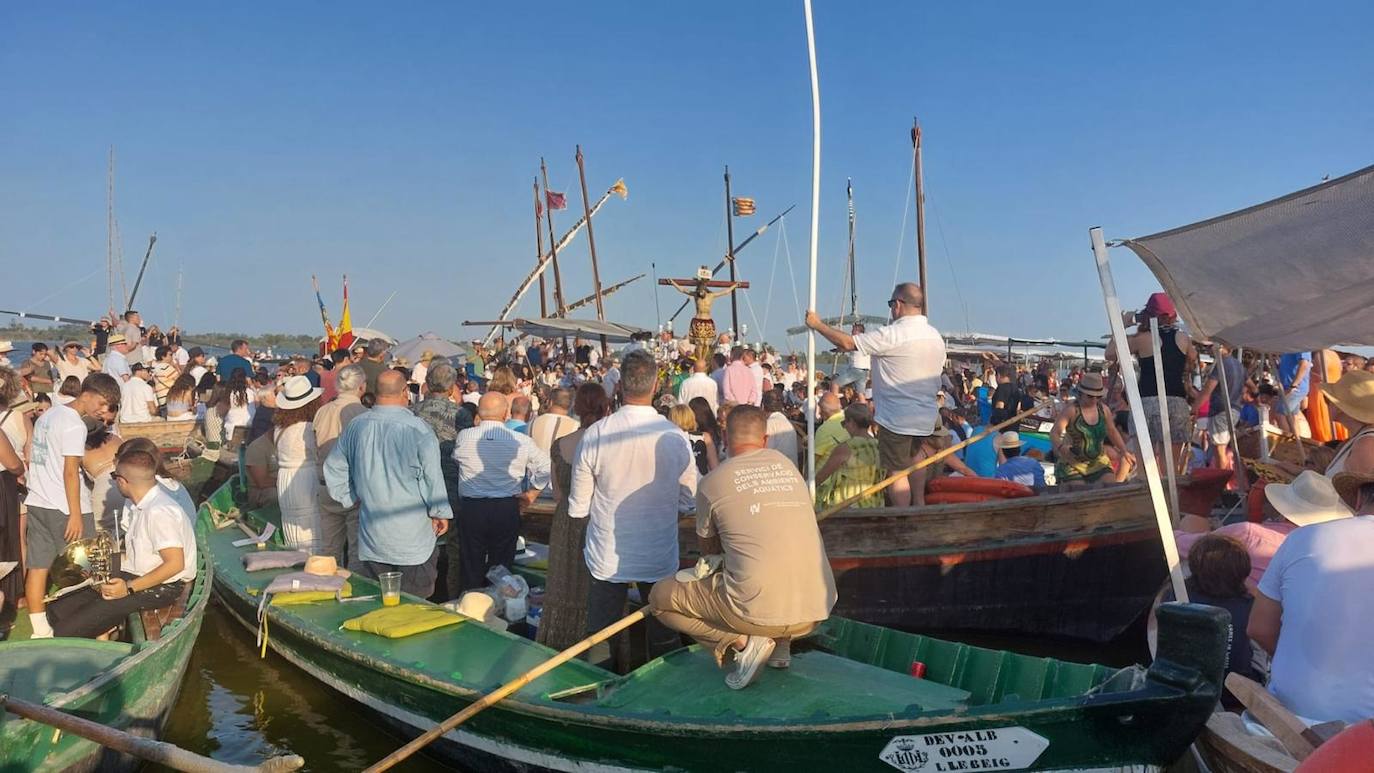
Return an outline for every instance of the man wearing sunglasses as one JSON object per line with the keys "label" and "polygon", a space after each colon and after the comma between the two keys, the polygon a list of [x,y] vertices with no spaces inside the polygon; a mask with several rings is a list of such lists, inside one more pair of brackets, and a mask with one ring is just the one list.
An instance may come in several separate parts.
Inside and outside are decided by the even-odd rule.
{"label": "man wearing sunglasses", "polygon": [[[857,352],[870,355],[874,402],[881,463],[890,473],[905,469],[924,457],[923,441],[933,433],[938,423],[937,397],[946,356],[944,340],[924,315],[923,289],[915,283],[901,283],[895,287],[888,302],[892,322],[874,331],[849,334],[825,324],[812,309],[806,313],[806,324],[843,352]],[[915,471],[889,488],[892,506],[924,505],[925,472]]]}
{"label": "man wearing sunglasses", "polygon": [[99,587],[89,587],[66,595],[49,605],[48,612],[53,630],[60,636],[94,638],[109,631],[134,612],[168,606],[177,599],[186,584],[196,577],[196,547],[194,529],[183,508],[156,480],[157,462],[148,452],[136,450],[121,455],[112,478],[126,499],[121,519],[125,532],[120,571]]}

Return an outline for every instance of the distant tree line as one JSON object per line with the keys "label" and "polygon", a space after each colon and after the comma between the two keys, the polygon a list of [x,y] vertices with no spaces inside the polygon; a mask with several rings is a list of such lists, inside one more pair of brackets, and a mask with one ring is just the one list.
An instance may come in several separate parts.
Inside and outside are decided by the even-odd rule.
{"label": "distant tree line", "polygon": [[[201,332],[183,331],[182,338],[187,346],[205,346],[226,347],[235,339],[246,339],[256,348],[290,349],[311,351],[317,347],[318,336],[304,334],[268,333],[253,335],[235,332]],[[0,328],[0,339],[19,340],[40,340],[49,343],[75,339],[85,345],[91,340],[91,332],[88,326],[74,325],[25,325],[22,321]]]}

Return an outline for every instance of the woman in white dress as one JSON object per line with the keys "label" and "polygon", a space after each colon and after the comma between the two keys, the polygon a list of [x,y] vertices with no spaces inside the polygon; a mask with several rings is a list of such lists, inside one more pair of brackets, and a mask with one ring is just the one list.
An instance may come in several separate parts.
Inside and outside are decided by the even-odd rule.
{"label": "woman in white dress", "polygon": [[234,372],[228,381],[229,408],[224,418],[224,443],[232,450],[236,451],[238,444],[243,441],[243,437],[236,438],[234,433],[241,428],[245,436],[251,424],[256,408],[256,396],[254,390],[249,388],[245,375],[241,369]]}
{"label": "woman in white dress", "polygon": [[277,487],[284,540],[289,548],[317,553],[320,534],[320,519],[318,507],[318,482],[321,476],[313,420],[322,403],[322,388],[313,387],[305,376],[292,376],[285,381],[276,397],[276,407],[273,416],[273,437],[278,463]]}

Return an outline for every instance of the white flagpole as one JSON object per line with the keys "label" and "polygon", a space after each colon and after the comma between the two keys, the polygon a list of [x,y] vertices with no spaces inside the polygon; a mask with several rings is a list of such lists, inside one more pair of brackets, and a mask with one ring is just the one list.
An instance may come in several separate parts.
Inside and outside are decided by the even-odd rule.
{"label": "white flagpole", "polygon": [[1167,488],[1171,512],[1174,518],[1181,517],[1178,495],[1171,429],[1171,417],[1168,410],[1168,402],[1165,392],[1164,372],[1162,358],[1162,344],[1157,317],[1151,317],[1150,324],[1155,376],[1160,409],[1163,455],[1166,472]]}
{"label": "white flagpole", "polygon": [[1187,603],[1188,598],[1176,543],[1158,468],[1153,453],[1146,450],[1152,448],[1130,351],[1127,342],[1120,303],[1117,296],[1106,246],[1100,227],[1092,227],[1089,232],[1118,363],[1130,406],[1133,421],[1140,441],[1141,457],[1163,547],[1176,600]]}
{"label": "white flagpole", "polygon": [[[817,309],[817,269],[821,158],[821,114],[816,51],[811,0],[804,0],[812,97],[813,138],[812,157],[812,189],[809,268],[809,309]],[[815,492],[815,456],[814,452],[815,422],[818,401],[815,391],[816,348],[814,331],[808,330],[807,347],[807,369],[809,410],[807,410],[807,480],[813,499]]]}

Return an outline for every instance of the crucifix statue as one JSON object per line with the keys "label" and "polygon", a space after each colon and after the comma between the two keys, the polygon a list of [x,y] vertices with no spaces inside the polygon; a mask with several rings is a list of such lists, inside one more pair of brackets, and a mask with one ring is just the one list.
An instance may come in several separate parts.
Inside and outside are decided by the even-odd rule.
{"label": "crucifix statue", "polygon": [[[662,278],[658,281],[660,285],[667,285],[688,296],[694,301],[696,313],[690,324],[689,340],[696,344],[696,355],[699,361],[710,357],[716,340],[715,326],[711,313],[711,308],[715,299],[729,294],[738,289],[748,289],[749,283],[745,281],[712,281],[709,267],[703,266],[698,270],[696,280]],[[713,292],[711,288],[723,288]]]}

